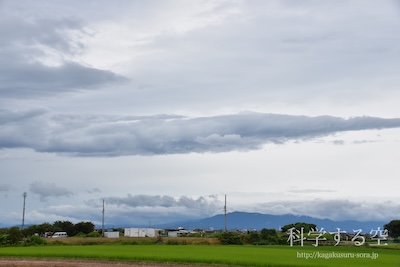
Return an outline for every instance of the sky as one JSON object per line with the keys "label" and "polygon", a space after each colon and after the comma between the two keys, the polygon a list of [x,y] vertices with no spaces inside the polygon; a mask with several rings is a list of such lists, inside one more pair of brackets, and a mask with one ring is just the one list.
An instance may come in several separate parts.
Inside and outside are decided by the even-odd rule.
{"label": "sky", "polygon": [[23,209],[23,193],[27,191],[25,224],[37,224],[59,220],[90,221],[101,226],[103,199],[105,204],[105,224],[109,226],[150,225],[203,218],[223,213],[226,194],[228,212],[236,211],[304,215],[335,220],[387,221],[400,218],[400,196],[397,184],[400,153],[400,46],[400,1],[390,0],[275,0],[264,1],[250,0],[165,0],[27,1],[0,0],[0,225],[21,225]]}

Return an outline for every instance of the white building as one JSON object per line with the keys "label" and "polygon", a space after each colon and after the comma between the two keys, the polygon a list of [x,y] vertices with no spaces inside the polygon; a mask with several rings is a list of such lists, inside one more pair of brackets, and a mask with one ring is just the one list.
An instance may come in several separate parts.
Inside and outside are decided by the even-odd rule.
{"label": "white building", "polygon": [[192,234],[197,232],[194,231],[181,229],[177,228],[179,229],[177,230],[168,231],[167,236],[170,237],[177,237],[184,236],[188,234]]}
{"label": "white building", "polygon": [[157,237],[159,234],[160,229],[150,228],[125,228],[124,232],[124,236],[127,237]]}
{"label": "white building", "polygon": [[113,231],[115,232],[104,232],[104,237],[109,238],[119,238],[120,234],[118,231]]}

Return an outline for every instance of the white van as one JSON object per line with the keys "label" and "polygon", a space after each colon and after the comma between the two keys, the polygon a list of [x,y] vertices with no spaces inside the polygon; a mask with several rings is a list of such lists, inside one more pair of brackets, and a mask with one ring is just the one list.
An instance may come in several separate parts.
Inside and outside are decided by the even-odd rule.
{"label": "white van", "polygon": [[52,236],[52,238],[63,238],[68,237],[67,233],[65,232],[55,232]]}

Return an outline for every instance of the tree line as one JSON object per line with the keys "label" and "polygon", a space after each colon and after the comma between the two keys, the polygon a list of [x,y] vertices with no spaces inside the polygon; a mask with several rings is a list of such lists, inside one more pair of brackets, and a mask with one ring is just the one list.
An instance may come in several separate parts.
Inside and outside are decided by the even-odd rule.
{"label": "tree line", "polygon": [[288,224],[282,227],[279,232],[275,229],[270,229],[264,228],[259,231],[247,231],[246,233],[232,232],[224,232],[218,235],[218,237],[221,243],[226,245],[231,244],[241,245],[242,244],[265,245],[279,245],[286,244],[287,240],[286,232],[293,227],[297,229],[303,228],[305,232],[316,228],[316,224],[298,222],[294,224]]}
{"label": "tree line", "polygon": [[[239,245],[243,244],[264,245],[272,245],[287,244],[287,231],[292,228],[299,229],[303,228],[304,234],[317,228],[315,224],[300,222],[293,224],[288,224],[282,227],[280,231],[276,231],[275,229],[267,229],[265,228],[260,231],[247,231],[246,233],[234,232],[236,231],[223,232],[218,235],[221,244],[232,244]],[[388,235],[396,242],[400,242],[400,220],[392,220],[392,221],[384,225],[384,229],[388,229]],[[333,240],[332,235],[329,239]]]}
{"label": "tree line", "polygon": [[81,233],[86,234],[93,232],[96,226],[91,222],[86,222],[82,221],[75,224],[69,221],[62,221],[58,220],[52,224],[48,223],[44,223],[39,225],[32,225],[22,230],[21,231],[24,236],[30,236],[36,234],[42,237],[46,237],[49,234],[62,231],[67,233],[69,237],[77,235]]}
{"label": "tree line", "polygon": [[35,240],[35,242],[39,242],[40,237],[50,237],[55,232],[66,232],[70,236],[85,236],[89,234],[94,232],[96,226],[91,222],[86,222],[82,221],[75,224],[69,221],[56,221],[52,224],[48,223],[44,223],[37,225],[31,225],[23,229],[15,226],[10,228],[4,228],[0,229],[0,245],[13,245],[17,244],[23,240],[24,238],[28,238],[28,240]]}
{"label": "tree line", "polygon": [[[95,225],[91,222],[85,222],[83,221],[75,224],[69,221],[56,221],[52,224],[48,223],[44,223],[36,225],[31,225],[23,229],[16,226],[9,228],[0,228],[0,246],[4,246],[15,245],[21,243],[27,245],[31,244],[36,245],[42,244],[46,242],[42,237],[49,237],[55,232],[66,232],[70,236],[78,236],[82,237],[91,236],[96,237],[101,235],[101,233],[95,232]],[[243,244],[266,245],[286,244],[287,240],[286,232],[291,228],[295,228],[298,229],[303,228],[305,233],[316,228],[315,224],[296,222],[298,223],[285,225],[278,231],[274,229],[267,229],[265,228],[260,231],[247,231],[246,233],[230,232],[222,232],[217,236],[221,243],[222,244]],[[387,229],[390,237],[394,238],[396,242],[400,241],[400,220],[393,220],[384,225],[384,229]]]}

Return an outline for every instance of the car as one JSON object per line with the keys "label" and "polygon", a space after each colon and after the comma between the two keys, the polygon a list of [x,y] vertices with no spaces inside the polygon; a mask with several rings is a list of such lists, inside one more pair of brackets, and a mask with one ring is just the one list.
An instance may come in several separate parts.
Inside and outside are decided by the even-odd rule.
{"label": "car", "polygon": [[65,232],[56,232],[50,237],[55,238],[64,238],[68,237],[67,233]]}

